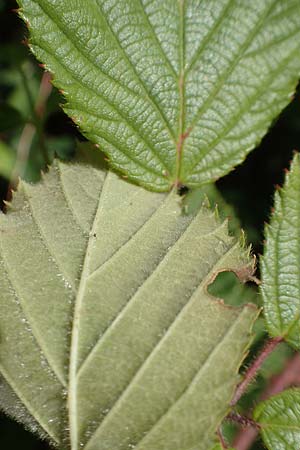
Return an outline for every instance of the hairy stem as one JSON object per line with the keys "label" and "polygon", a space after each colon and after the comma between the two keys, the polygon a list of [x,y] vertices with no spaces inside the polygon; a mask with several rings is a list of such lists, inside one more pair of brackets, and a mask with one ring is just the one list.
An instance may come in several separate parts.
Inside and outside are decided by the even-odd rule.
{"label": "hairy stem", "polygon": [[246,391],[249,385],[256,375],[265,360],[284,339],[281,337],[275,337],[277,338],[272,338],[268,340],[263,349],[256,358],[248,369],[244,375],[243,380],[238,386],[236,390],[230,405],[234,407]]}
{"label": "hairy stem", "polygon": [[255,428],[258,429],[260,428],[260,425],[254,421],[254,420],[249,417],[241,415],[234,411],[232,411],[227,415],[226,419],[234,422],[239,424],[243,427],[247,427],[250,426]]}

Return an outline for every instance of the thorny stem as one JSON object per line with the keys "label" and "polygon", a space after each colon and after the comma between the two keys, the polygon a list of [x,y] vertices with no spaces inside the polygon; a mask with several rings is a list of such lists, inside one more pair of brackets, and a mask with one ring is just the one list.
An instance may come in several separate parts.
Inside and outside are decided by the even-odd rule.
{"label": "thorny stem", "polygon": [[[283,371],[278,375],[272,377],[269,382],[267,387],[260,397],[261,401],[265,400],[273,395],[275,395],[281,392],[285,389],[291,386],[300,386],[300,354],[296,353],[287,363]],[[258,432],[256,427],[249,426],[245,429],[240,431],[235,440],[233,445],[236,450],[249,450],[256,439]]]}
{"label": "thorny stem", "polygon": [[279,344],[283,341],[283,337],[275,337],[277,338],[272,338],[268,340],[263,349],[258,356],[253,362],[244,375],[244,379],[238,386],[236,390],[232,400],[230,404],[231,406],[235,406],[247,389],[252,380],[254,379],[258,371],[261,367],[266,358],[270,355]]}

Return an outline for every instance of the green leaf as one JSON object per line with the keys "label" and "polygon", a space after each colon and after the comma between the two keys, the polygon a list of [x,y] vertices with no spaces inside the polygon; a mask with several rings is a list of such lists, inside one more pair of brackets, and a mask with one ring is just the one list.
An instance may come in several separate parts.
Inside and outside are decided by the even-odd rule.
{"label": "green leaf", "polygon": [[[254,266],[249,251],[227,233],[227,224],[219,222],[214,212],[203,208],[195,215],[181,215],[180,200],[173,192],[168,195],[152,193],[124,181],[89,162],[86,155],[96,156],[88,152],[75,163],[57,162],[37,186],[22,182],[6,214],[0,215],[0,331],[0,371],[29,413],[61,449],[112,450],[139,449],[180,450],[206,450],[213,444],[215,430],[227,412],[238,378],[237,371],[250,340],[249,332],[257,311],[254,305],[232,308],[207,293],[207,286],[221,270],[233,270],[244,282],[251,274]],[[23,421],[23,409],[19,420]]]}
{"label": "green leaf", "polygon": [[254,414],[254,419],[261,425],[261,434],[266,447],[270,450],[290,450],[299,448],[300,436],[300,389],[289,389],[259,404],[256,408]]}
{"label": "green leaf", "polygon": [[220,177],[239,164],[264,135],[273,120],[291,99],[300,73],[299,45],[300,41],[300,5],[298,0],[254,0],[247,2],[224,0],[109,0],[85,0],[84,5],[76,0],[19,0],[22,15],[31,28],[31,47],[37,58],[46,64],[46,68],[55,74],[55,84],[64,91],[67,102],[64,109],[81,128],[87,137],[97,144],[109,156],[111,165],[137,182],[153,190],[164,191],[175,185],[199,186]]}
{"label": "green leaf", "polygon": [[287,174],[284,187],[275,193],[275,211],[271,218],[270,225],[266,225],[266,241],[264,255],[261,260],[262,282],[261,291],[264,304],[264,310],[266,322],[270,335],[274,337],[281,336],[290,344],[296,348],[300,349],[300,330],[299,326],[300,310],[300,227],[300,155],[296,154],[291,166],[291,171]]}

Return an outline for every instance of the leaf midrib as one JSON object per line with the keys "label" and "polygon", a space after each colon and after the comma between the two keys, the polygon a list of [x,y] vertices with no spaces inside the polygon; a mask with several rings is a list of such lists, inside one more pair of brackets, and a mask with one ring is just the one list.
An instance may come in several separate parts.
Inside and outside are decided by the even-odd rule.
{"label": "leaf midrib", "polygon": [[90,260],[92,251],[91,247],[94,241],[94,236],[96,229],[99,214],[102,213],[101,204],[103,200],[103,192],[106,187],[106,183],[107,175],[104,179],[101,192],[99,194],[99,199],[89,237],[82,269],[80,282],[77,294],[75,299],[73,319],[71,338],[70,354],[69,373],[68,404],[70,435],[71,446],[72,450],[76,450],[80,447],[80,443],[78,442],[77,419],[78,421],[77,404],[77,372],[78,360],[77,362],[79,344],[80,316],[84,298],[87,280],[88,280]]}
{"label": "leaf midrib", "polygon": [[180,182],[180,178],[181,164],[184,142],[186,137],[184,133],[184,126],[185,122],[184,119],[185,97],[185,76],[184,72],[185,62],[185,41],[184,37],[185,31],[184,22],[184,14],[185,0],[178,0],[179,16],[180,20],[179,37],[179,41],[180,45],[179,50],[179,62],[180,60],[179,69],[178,85],[179,95],[179,101],[178,124],[178,135],[176,145],[176,154],[175,179],[174,184],[179,187]]}

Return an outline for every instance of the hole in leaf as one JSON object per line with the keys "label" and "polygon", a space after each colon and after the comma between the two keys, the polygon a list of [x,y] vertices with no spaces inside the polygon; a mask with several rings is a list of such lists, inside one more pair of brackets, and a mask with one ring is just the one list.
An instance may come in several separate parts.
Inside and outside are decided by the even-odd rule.
{"label": "hole in leaf", "polygon": [[226,304],[232,306],[239,306],[248,303],[252,303],[259,304],[259,298],[256,285],[253,283],[242,283],[235,274],[234,272],[230,271],[224,271],[219,273],[213,282],[208,286],[208,290],[209,294],[215,297],[223,299]]}

